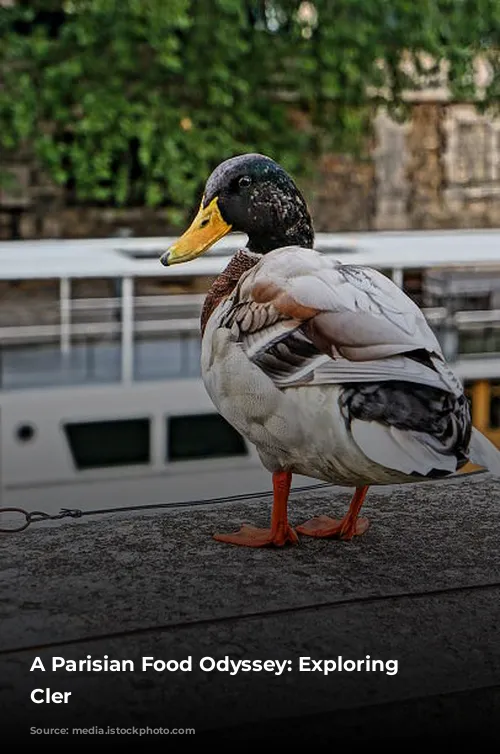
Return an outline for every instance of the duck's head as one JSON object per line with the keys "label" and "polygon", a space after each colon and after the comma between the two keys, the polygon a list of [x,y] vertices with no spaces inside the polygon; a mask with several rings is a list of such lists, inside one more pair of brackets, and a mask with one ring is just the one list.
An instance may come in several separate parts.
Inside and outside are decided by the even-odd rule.
{"label": "duck's head", "polygon": [[314,233],[306,202],[292,179],[281,166],[268,157],[258,154],[246,154],[223,161],[208,178],[197,215],[188,229],[161,257],[161,261],[165,266],[189,261],[204,253],[217,241],[230,232],[241,232],[248,235],[248,250],[263,254],[281,247],[295,245],[312,248],[314,240]]}

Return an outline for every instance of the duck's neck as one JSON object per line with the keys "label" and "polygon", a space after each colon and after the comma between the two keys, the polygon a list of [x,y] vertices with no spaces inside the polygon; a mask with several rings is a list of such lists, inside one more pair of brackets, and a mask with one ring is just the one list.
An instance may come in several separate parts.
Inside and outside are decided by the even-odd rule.
{"label": "duck's neck", "polygon": [[314,244],[314,232],[309,214],[304,206],[303,210],[299,213],[294,209],[294,222],[288,222],[283,228],[279,223],[271,231],[268,227],[261,235],[257,232],[252,232],[248,233],[248,249],[259,254],[265,254],[273,250],[290,246],[298,246],[304,248],[312,248]]}
{"label": "duck's neck", "polygon": [[222,299],[232,293],[243,273],[252,268],[259,260],[261,256],[253,253],[248,250],[239,250],[231,259],[228,265],[212,284],[205,299],[201,315],[201,334],[203,336],[207,322],[214,310]]}

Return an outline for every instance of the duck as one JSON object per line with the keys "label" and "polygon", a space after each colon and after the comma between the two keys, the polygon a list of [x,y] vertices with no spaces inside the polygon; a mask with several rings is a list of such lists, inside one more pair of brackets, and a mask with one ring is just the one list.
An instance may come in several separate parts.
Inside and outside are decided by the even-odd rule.
{"label": "duck", "polygon": [[[500,451],[472,425],[470,406],[462,384],[445,359],[438,340],[416,303],[383,273],[366,266],[344,263],[314,249],[315,234],[308,204],[293,178],[272,157],[248,152],[222,161],[207,179],[196,215],[187,229],[159,258],[164,266],[189,262],[210,249],[220,239],[233,231],[247,235],[247,245],[236,252],[208,290],[201,312],[201,372],[204,385],[217,411],[255,447],[262,464],[272,477],[273,500],[270,526],[264,529],[244,523],[238,531],[213,535],[218,542],[249,547],[281,546],[299,543],[299,535],[348,541],[366,532],[370,522],[359,514],[370,486],[425,482],[457,475],[469,460],[500,477]],[[319,515],[293,528],[288,517],[288,500],[294,473],[355,490],[344,518]]]}

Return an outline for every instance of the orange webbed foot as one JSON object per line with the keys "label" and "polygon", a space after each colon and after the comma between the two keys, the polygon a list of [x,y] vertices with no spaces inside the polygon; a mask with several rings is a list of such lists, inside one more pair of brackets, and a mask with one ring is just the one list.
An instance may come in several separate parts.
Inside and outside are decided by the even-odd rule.
{"label": "orange webbed foot", "polygon": [[273,489],[274,497],[270,528],[258,528],[245,523],[238,532],[227,534],[217,534],[213,537],[218,541],[236,545],[251,547],[264,547],[269,546],[282,547],[287,544],[298,544],[298,537],[295,531],[288,523],[287,510],[288,499],[292,478],[291,471],[273,472]]}
{"label": "orange webbed foot", "polygon": [[221,542],[237,545],[256,548],[269,546],[282,547],[288,544],[298,544],[299,539],[294,529],[289,525],[280,529],[275,533],[269,528],[258,528],[244,523],[238,532],[227,534],[215,534],[214,539]]}
{"label": "orange webbed foot", "polygon": [[297,527],[297,532],[309,536],[321,538],[327,538],[336,537],[343,540],[351,540],[354,536],[363,534],[369,528],[369,521],[365,518],[358,518],[359,512],[362,506],[368,490],[368,486],[357,487],[350,504],[349,509],[345,517],[341,520],[334,519],[324,515],[314,518]]}
{"label": "orange webbed foot", "polygon": [[355,521],[343,519],[343,520],[334,519],[325,515],[321,515],[311,519],[296,528],[298,533],[308,536],[320,538],[338,538],[342,540],[347,541],[353,538],[353,536],[359,536],[365,533],[369,526],[369,522],[367,518],[357,518]]}

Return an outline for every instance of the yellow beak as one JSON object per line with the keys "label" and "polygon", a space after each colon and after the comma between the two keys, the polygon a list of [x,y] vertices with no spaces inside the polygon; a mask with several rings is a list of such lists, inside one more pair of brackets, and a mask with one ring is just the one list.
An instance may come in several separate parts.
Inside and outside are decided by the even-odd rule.
{"label": "yellow beak", "polygon": [[214,243],[230,232],[232,226],[227,224],[223,219],[218,206],[218,200],[216,196],[204,209],[202,202],[195,218],[190,226],[179,239],[162,255],[160,260],[163,265],[168,266],[189,261],[199,256],[209,249]]}

